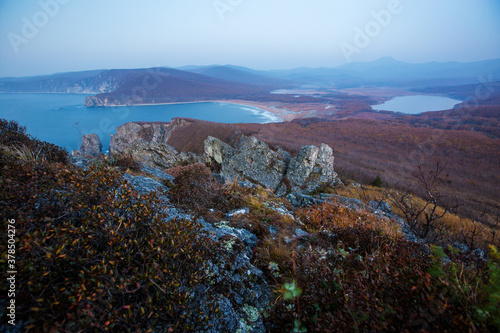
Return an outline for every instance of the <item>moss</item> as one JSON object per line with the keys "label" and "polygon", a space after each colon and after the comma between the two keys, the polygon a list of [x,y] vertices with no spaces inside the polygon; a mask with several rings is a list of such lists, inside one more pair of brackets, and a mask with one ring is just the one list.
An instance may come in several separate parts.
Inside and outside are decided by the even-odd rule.
{"label": "moss", "polygon": [[235,230],[234,229],[230,224],[228,221],[221,221],[217,223],[215,223],[215,226],[218,228],[222,228],[231,230]]}
{"label": "moss", "polygon": [[260,318],[260,313],[256,307],[251,306],[247,304],[245,304],[242,308],[242,310],[246,315],[247,320],[250,322],[255,322],[259,320]]}
{"label": "moss", "polygon": [[223,242],[223,246],[226,250],[231,251],[233,250],[233,247],[236,243],[237,242],[237,238],[236,237],[232,237],[232,238]]}

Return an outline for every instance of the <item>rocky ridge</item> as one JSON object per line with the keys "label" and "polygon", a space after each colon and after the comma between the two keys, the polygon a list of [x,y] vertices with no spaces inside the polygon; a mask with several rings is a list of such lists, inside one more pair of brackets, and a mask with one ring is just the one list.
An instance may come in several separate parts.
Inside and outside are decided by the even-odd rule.
{"label": "rocky ridge", "polygon": [[[196,324],[202,316],[209,316],[211,329],[194,329],[198,332],[265,332],[273,329],[266,326],[263,314],[272,304],[272,289],[267,285],[265,273],[251,263],[255,248],[259,241],[256,235],[245,228],[233,227],[230,223],[236,215],[244,216],[250,214],[249,207],[244,207],[225,214],[227,220],[208,221],[203,217],[194,215],[170,203],[168,183],[175,183],[175,178],[161,170],[179,165],[204,162],[217,172],[212,175],[220,182],[227,184],[238,178],[240,186],[266,188],[274,192],[276,196],[284,196],[295,207],[305,207],[332,201],[351,210],[368,212],[381,220],[394,220],[409,241],[420,242],[408,229],[405,222],[396,216],[385,202],[373,202],[367,205],[358,200],[330,194],[309,195],[324,186],[332,186],[339,182],[333,167],[334,163],[333,149],[327,145],[303,147],[295,157],[279,147],[273,147],[255,138],[242,135],[234,147],[214,137],[208,137],[204,143],[204,155],[200,156],[190,153],[180,153],[166,143],[172,132],[172,126],[185,126],[180,120],[174,123],[128,123],[117,129],[117,134],[111,138],[111,155],[128,154],[141,164],[142,175],[123,174],[125,179],[143,196],[153,191],[161,192],[164,208],[168,213],[168,222],[172,223],[179,218],[196,222],[208,236],[222,246],[223,255],[204,262],[206,275],[215,277],[208,285],[201,284],[195,290],[186,313],[190,313],[189,320]],[[270,201],[265,203],[265,207],[294,222],[292,238],[287,241],[310,236],[300,226],[300,219],[282,205]],[[94,135],[87,135],[83,141],[82,152],[94,152],[99,146]],[[221,315],[216,315],[208,306],[215,299]],[[226,286],[230,293],[216,293],[211,284],[219,288]],[[266,225],[271,236],[278,231],[275,226]],[[74,164],[83,166],[87,163],[79,163],[77,154]],[[211,295],[207,294],[206,290],[212,290]]]}
{"label": "rocky ridge", "polygon": [[[231,291],[226,295],[211,292],[210,296],[205,292],[210,289],[211,285],[199,285],[192,297],[193,301],[190,305],[190,319],[194,324],[204,315],[212,318],[209,324],[212,328],[208,330],[194,330],[200,332],[245,332],[262,333],[266,332],[262,315],[263,310],[270,305],[272,292],[265,280],[264,273],[250,263],[257,241],[257,237],[245,229],[231,227],[227,221],[223,221],[213,224],[207,222],[202,218],[197,218],[171,205],[167,196],[162,196],[169,217],[166,222],[175,223],[175,219],[186,219],[195,221],[202,227],[202,231],[209,235],[215,241],[221,241],[226,256],[214,258],[205,263],[205,274],[214,278],[210,283],[219,286],[227,284]],[[145,195],[152,191],[167,193],[168,189],[161,180],[173,181],[173,177],[157,169],[142,164],[142,170],[157,179],[145,176],[123,175],[129,182],[141,195]],[[206,306],[211,302],[209,298],[216,299],[222,315],[218,316]],[[230,267],[226,261],[229,257],[231,261]]]}
{"label": "rocky ridge", "polygon": [[310,193],[325,185],[329,186],[339,181],[334,170],[334,164],[333,149],[324,143],[320,147],[312,146],[306,146],[302,148],[298,155],[292,158],[289,153],[279,147],[272,147],[254,137],[241,136],[234,147],[214,137],[208,137],[204,143],[204,155],[200,156],[193,153],[179,152],[167,143],[174,131],[189,124],[188,120],[178,118],[169,123],[159,122],[134,122],[125,124],[117,128],[117,134],[111,137],[110,154],[130,154],[134,159],[152,167],[169,168],[177,165],[201,162],[209,164],[213,170],[230,181],[235,178],[242,180],[247,180],[272,190],[279,196],[283,196],[291,192],[301,192]]}

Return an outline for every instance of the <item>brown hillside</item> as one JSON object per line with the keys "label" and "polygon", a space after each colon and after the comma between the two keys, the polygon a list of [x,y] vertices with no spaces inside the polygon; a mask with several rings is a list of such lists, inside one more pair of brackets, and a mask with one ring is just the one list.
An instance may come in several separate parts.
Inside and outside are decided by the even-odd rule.
{"label": "brown hillside", "polygon": [[448,176],[445,193],[450,203],[456,200],[463,203],[462,211],[473,209],[477,212],[484,210],[484,206],[493,207],[497,212],[500,208],[499,194],[500,190],[500,139],[489,137],[484,133],[462,130],[446,130],[414,126],[408,124],[383,121],[351,119],[339,121],[325,121],[318,119],[309,118],[286,123],[260,124],[221,124],[202,121],[194,121],[186,127],[176,130],[168,143],[179,150],[201,153],[203,149],[203,142],[209,134],[232,144],[240,134],[252,135],[272,145],[277,145],[295,154],[303,145],[326,143],[335,148],[335,168],[341,175],[369,184],[378,174],[386,185],[396,186],[416,191],[416,182],[412,175],[419,164],[431,168],[437,160],[446,165]]}

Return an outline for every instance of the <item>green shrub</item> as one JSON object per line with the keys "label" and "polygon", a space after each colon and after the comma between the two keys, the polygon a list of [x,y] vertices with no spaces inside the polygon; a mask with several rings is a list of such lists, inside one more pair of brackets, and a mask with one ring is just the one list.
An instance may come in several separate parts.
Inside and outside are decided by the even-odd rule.
{"label": "green shrub", "polygon": [[371,185],[375,187],[382,187],[383,182],[382,181],[380,176],[378,174],[375,179],[372,181]]}

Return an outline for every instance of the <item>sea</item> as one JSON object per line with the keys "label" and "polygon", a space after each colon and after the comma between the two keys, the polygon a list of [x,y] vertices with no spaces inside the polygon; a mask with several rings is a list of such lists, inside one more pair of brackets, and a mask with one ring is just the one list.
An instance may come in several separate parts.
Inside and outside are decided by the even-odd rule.
{"label": "sea", "polygon": [[83,134],[94,133],[98,134],[103,144],[105,153],[109,148],[110,135],[116,133],[116,128],[125,123],[135,121],[169,121],[175,117],[183,117],[225,123],[258,123],[281,122],[280,118],[266,111],[257,108],[244,105],[214,102],[185,103],[179,104],[132,106],[108,107],[91,108],[83,106],[86,95],[81,94],[37,93],[0,93],[0,118],[15,121],[27,128],[27,132],[38,139],[52,143],[64,148],[70,152],[79,148]]}

